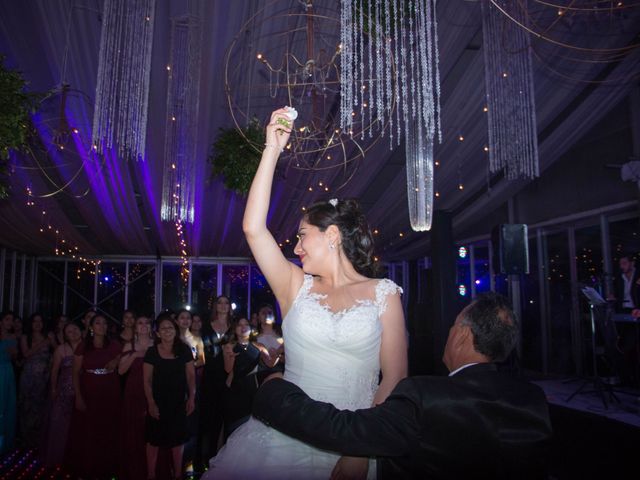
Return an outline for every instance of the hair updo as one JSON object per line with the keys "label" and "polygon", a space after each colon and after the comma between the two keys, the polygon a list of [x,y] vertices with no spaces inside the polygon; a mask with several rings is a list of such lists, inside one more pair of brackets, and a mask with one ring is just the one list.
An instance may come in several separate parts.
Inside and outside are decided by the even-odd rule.
{"label": "hair updo", "polygon": [[340,230],[342,250],[357,272],[366,276],[374,276],[378,267],[374,259],[374,243],[372,235],[365,217],[361,212],[358,202],[354,199],[337,200],[333,199],[330,201],[318,202],[307,209],[304,218],[306,222],[317,227],[323,232],[331,225],[335,225]]}

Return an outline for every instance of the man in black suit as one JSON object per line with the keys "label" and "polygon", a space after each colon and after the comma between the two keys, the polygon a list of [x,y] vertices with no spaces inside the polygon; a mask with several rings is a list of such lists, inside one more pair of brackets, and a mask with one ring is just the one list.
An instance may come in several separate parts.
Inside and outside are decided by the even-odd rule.
{"label": "man in black suit", "polygon": [[614,278],[614,295],[608,298],[615,301],[615,309],[617,313],[632,313],[633,310],[640,309],[640,272],[635,267],[635,261],[633,255],[625,254],[620,257],[619,262],[620,274]]}
{"label": "man in black suit", "polygon": [[406,378],[400,382],[385,402],[373,408],[354,411],[341,411],[329,404],[312,400],[297,386],[278,378],[267,381],[259,390],[253,406],[254,416],[273,427],[314,446],[352,456],[378,456],[378,478],[389,479],[406,478],[435,479],[482,478],[501,479],[544,478],[547,446],[552,434],[546,398],[539,387],[498,371],[494,362],[504,360],[514,348],[518,337],[517,322],[505,298],[495,294],[486,294],[475,300],[460,313],[450,330],[443,359],[451,374],[447,377],[424,376]]}

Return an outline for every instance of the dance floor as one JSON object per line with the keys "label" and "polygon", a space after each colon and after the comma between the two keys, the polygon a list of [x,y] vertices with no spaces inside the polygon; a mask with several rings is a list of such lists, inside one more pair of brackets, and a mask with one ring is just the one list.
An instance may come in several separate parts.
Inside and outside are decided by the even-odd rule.
{"label": "dance floor", "polygon": [[582,380],[554,380],[535,380],[546,393],[550,406],[550,412],[554,433],[551,451],[549,472],[551,480],[635,478],[637,474],[637,459],[640,442],[640,391],[626,389],[614,392],[620,402],[613,401],[607,396],[608,409],[605,407],[598,393],[590,392],[592,385],[586,385],[587,393],[580,393],[569,401],[566,399],[582,385]]}

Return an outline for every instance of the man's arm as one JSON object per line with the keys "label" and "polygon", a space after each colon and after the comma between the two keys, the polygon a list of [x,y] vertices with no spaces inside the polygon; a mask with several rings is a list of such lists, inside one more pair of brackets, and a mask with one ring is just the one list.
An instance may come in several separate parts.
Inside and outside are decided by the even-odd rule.
{"label": "man's arm", "polygon": [[330,450],[353,456],[405,456],[418,441],[420,406],[411,394],[413,380],[407,379],[401,381],[384,403],[372,408],[354,411],[339,410],[330,404],[312,400],[297,386],[281,379],[267,381],[258,391],[253,404],[253,415],[268,425],[289,435],[319,448]]}

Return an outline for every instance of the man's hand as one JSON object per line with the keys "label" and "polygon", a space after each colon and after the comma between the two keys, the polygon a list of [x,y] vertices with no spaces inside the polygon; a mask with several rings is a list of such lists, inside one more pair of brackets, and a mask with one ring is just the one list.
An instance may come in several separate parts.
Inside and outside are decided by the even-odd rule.
{"label": "man's hand", "polygon": [[335,465],[331,475],[330,480],[362,480],[366,479],[368,471],[368,458],[364,457],[352,457],[342,456]]}

